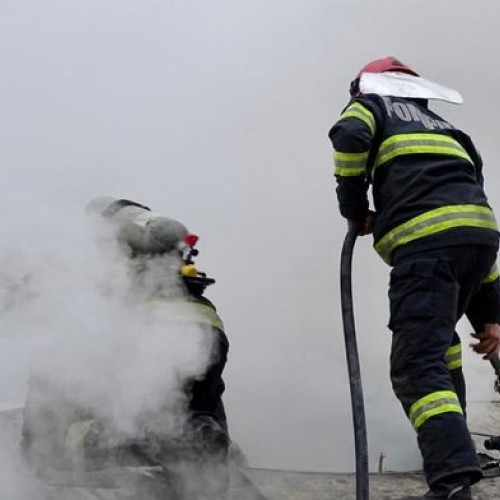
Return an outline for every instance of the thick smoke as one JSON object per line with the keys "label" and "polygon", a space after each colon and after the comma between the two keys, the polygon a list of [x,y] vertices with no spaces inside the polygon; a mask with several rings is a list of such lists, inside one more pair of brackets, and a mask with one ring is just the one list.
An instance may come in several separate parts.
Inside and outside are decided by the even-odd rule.
{"label": "thick smoke", "polygon": [[[133,261],[112,241],[95,237],[96,233],[88,230],[82,215],[69,225],[54,212],[50,221],[59,225],[60,235],[42,240],[36,249],[22,243],[23,238],[12,242],[12,248],[6,247],[0,256],[0,288],[1,330],[8,333],[2,340],[18,347],[18,356],[12,360],[12,374],[19,379],[14,383],[34,385],[41,380],[57,393],[56,403],[69,400],[101,420],[113,423],[113,434],[118,441],[144,437],[146,432],[175,437],[182,432],[186,416],[186,398],[184,390],[187,381],[201,376],[210,361],[211,339],[197,326],[170,322],[172,300],[184,296],[178,274],[180,260],[178,256],[165,256],[143,261]],[[30,471],[18,466],[22,461],[19,456],[19,420],[8,426],[0,425],[8,446],[3,448],[0,458],[0,470],[12,492],[7,498],[11,500],[35,499],[43,493],[31,477]],[[51,407],[55,414],[65,408]],[[40,421],[33,425],[43,427],[46,422]]]}

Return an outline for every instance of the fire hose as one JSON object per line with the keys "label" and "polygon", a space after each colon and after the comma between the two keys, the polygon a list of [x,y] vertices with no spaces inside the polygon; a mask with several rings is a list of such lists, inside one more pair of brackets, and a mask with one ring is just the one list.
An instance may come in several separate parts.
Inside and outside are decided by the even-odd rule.
{"label": "fire hose", "polygon": [[341,299],[343,326],[350,388],[352,412],[354,431],[356,472],[356,500],[369,500],[369,477],[367,436],[363,393],[356,337],[352,293],[352,259],[354,247],[358,232],[357,228],[352,228],[347,233],[343,245],[341,255]]}
{"label": "fire hose", "polygon": [[494,390],[498,393],[500,394],[500,357],[496,357],[489,361],[490,362],[494,370],[496,375],[496,379],[494,385]]}

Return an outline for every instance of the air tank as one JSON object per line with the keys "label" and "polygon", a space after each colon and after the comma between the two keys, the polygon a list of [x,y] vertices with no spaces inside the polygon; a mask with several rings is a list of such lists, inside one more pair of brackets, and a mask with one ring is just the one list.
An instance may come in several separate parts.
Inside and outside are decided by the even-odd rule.
{"label": "air tank", "polygon": [[117,199],[106,196],[93,199],[88,205],[86,211],[91,215],[99,215],[111,223],[120,241],[127,245],[134,253],[143,254],[161,254],[177,251],[181,253],[185,246],[184,240],[188,234],[187,228],[180,222],[151,211],[148,207],[127,199]]}

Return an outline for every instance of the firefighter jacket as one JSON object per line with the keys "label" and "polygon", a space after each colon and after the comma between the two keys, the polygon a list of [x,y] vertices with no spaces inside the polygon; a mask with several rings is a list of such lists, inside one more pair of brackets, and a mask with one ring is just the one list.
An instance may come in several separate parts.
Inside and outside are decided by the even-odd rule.
{"label": "firefighter jacket", "polygon": [[497,225],[483,189],[482,161],[469,136],[427,108],[427,101],[367,94],[351,101],[329,133],[334,147],[335,173],[338,183],[337,192],[341,214],[348,219],[359,220],[367,214],[369,205],[367,191],[371,183],[375,210],[374,247],[386,263],[392,264],[395,251],[401,252],[433,247],[465,244],[496,245],[498,241]]}
{"label": "firefighter jacket", "polygon": [[[68,394],[67,385],[63,391],[58,385],[56,380],[48,380],[42,376],[32,375],[29,381],[28,392],[24,414],[22,443],[26,458],[36,467],[41,475],[48,468],[67,470],[76,467],[96,467],[96,456],[103,457],[103,446],[108,446],[110,442],[120,442],[120,437],[114,434],[114,427],[108,416],[98,415],[94,409],[84,408],[73,394]],[[222,373],[226,363],[229,345],[222,322],[213,304],[203,296],[188,295],[180,300],[170,301],[160,297],[153,297],[144,304],[147,317],[155,320],[164,320],[161,324],[179,326],[179,332],[189,334],[190,325],[203,331],[206,342],[207,360],[206,372],[197,375],[195,380],[185,379],[185,387],[188,419],[212,417],[223,429],[227,429],[226,418],[221,396],[224,391]],[[161,419],[167,416],[157,415],[150,416],[146,411],[146,418]],[[144,421],[145,429],[148,433],[148,422]],[[165,400],[167,413],[170,403]],[[110,449],[105,453],[113,455]]]}
{"label": "firefighter jacket", "polygon": [[225,385],[222,376],[227,359],[229,344],[224,328],[223,322],[217,313],[214,304],[201,294],[189,294],[184,300],[174,301],[166,301],[160,297],[150,299],[151,316],[157,321],[164,317],[165,322],[191,325],[195,325],[203,330],[205,334],[206,345],[209,358],[206,371],[202,376],[187,381],[185,390],[188,397],[188,408],[191,418],[196,418],[200,416],[209,416],[215,419],[222,427],[226,428],[226,417],[221,397],[225,389]]}

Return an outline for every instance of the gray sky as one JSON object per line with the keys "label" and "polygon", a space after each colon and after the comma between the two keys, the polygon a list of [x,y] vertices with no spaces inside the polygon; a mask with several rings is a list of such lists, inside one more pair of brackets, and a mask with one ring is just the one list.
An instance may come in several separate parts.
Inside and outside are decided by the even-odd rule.
{"label": "gray sky", "polygon": [[[253,466],[313,470],[352,470],[353,462],[351,419],[338,290],[339,253],[346,226],[337,213],[328,130],[346,103],[350,78],[370,59],[394,54],[425,76],[461,90],[466,102],[462,107],[436,106],[436,110],[471,134],[483,154],[488,195],[495,210],[500,208],[500,175],[497,171],[496,88],[500,79],[497,1],[436,0],[424,2],[336,0],[100,0],[72,1],[0,0],[0,80],[1,140],[0,203],[3,252],[18,258],[6,265],[12,273],[22,261],[41,266],[50,259],[50,270],[61,254],[77,254],[84,229],[82,208],[92,197],[103,194],[135,199],[182,221],[201,236],[199,264],[219,281],[210,294],[224,319],[232,345],[226,376],[226,401],[233,437],[241,444]],[[370,248],[371,240],[359,241],[354,262],[355,307],[365,391],[372,467],[383,450],[390,468],[418,467],[419,463],[413,433],[391,391],[388,376],[387,284],[389,270]],[[21,395],[25,346],[21,333],[0,332],[0,401]],[[469,362],[471,400],[490,397],[490,368],[472,357]]]}

